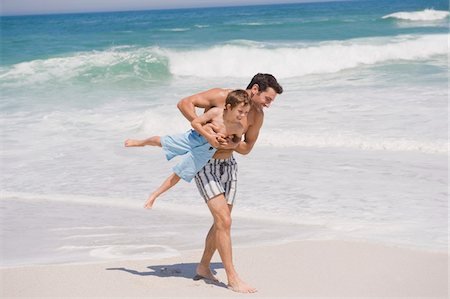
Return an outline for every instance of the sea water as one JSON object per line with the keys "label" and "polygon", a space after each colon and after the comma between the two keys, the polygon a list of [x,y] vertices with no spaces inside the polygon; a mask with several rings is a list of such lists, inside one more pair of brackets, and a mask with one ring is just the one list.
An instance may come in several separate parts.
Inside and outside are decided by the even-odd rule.
{"label": "sea water", "polygon": [[248,156],[235,155],[239,165],[238,195],[233,212],[233,246],[248,246],[314,239],[360,240],[413,248],[447,251],[448,201],[448,1],[386,1],[382,0],[129,12],[1,17],[0,115],[1,125],[1,266],[47,263],[85,262],[114,259],[153,258],[177,255],[180,251],[201,248],[212,219],[194,184],[180,183],[157,201],[152,211],[142,209],[146,198],[170,173],[175,161],[166,162],[160,148],[123,148],[124,139],[184,132],[191,127],[175,106],[183,97],[215,87],[245,88],[254,74],[262,72],[275,74],[285,90],[265,112],[265,120],[255,148]]}

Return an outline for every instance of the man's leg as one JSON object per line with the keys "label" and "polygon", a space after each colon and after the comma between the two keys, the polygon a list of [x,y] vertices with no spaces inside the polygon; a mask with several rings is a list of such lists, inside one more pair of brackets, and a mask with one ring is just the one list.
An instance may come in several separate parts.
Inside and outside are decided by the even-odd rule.
{"label": "man's leg", "polygon": [[[207,235],[205,242],[205,246],[203,254],[200,262],[197,268],[197,274],[201,276],[212,280],[217,281],[217,278],[213,274],[210,267],[211,260],[217,248],[215,241],[215,236],[214,223],[210,229]],[[228,204],[229,211],[232,212],[233,205]]]}
{"label": "man's leg", "polygon": [[231,229],[231,213],[224,195],[222,194],[208,200],[208,206],[214,219],[213,229],[211,233],[214,235],[214,242],[218,250],[228,278],[228,285],[230,289],[237,292],[250,293],[256,292],[256,289],[248,285],[240,279],[234,268],[232,261],[232,253],[230,229]]}

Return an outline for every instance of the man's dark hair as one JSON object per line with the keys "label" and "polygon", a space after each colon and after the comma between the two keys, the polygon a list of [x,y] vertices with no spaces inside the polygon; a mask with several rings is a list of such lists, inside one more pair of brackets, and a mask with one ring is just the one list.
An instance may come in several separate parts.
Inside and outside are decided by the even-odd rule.
{"label": "man's dark hair", "polygon": [[247,87],[247,89],[251,89],[255,83],[256,84],[258,85],[258,91],[261,92],[266,91],[268,87],[270,87],[274,89],[277,94],[282,94],[283,90],[282,86],[278,83],[276,79],[273,75],[269,74],[258,73],[253,77],[251,81]]}

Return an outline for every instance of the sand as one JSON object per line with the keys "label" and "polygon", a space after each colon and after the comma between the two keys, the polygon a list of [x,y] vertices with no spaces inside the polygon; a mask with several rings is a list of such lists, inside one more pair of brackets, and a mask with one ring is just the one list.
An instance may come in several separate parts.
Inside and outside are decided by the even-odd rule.
{"label": "sand", "polygon": [[191,280],[201,251],[182,252],[181,256],[157,260],[113,261],[85,264],[31,266],[1,269],[1,298],[34,298],[85,298],[89,297],[120,298],[230,298],[234,297],[259,298],[315,298],[319,297],[354,298],[448,298],[448,253],[417,250],[353,241],[300,241],[281,245],[240,248],[234,248],[235,266],[243,279],[258,289],[256,294],[239,294],[226,289],[226,276],[218,255],[214,256],[212,266],[222,283],[216,284]]}

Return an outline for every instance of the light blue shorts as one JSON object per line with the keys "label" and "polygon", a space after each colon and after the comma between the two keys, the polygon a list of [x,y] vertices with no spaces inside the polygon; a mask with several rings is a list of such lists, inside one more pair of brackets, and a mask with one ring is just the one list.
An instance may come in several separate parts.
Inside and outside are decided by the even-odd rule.
{"label": "light blue shorts", "polygon": [[188,182],[192,180],[199,170],[203,168],[212,157],[217,150],[211,146],[204,137],[194,130],[190,130],[182,134],[162,136],[160,140],[167,159],[170,160],[176,156],[184,155],[183,159],[172,169],[179,177]]}

